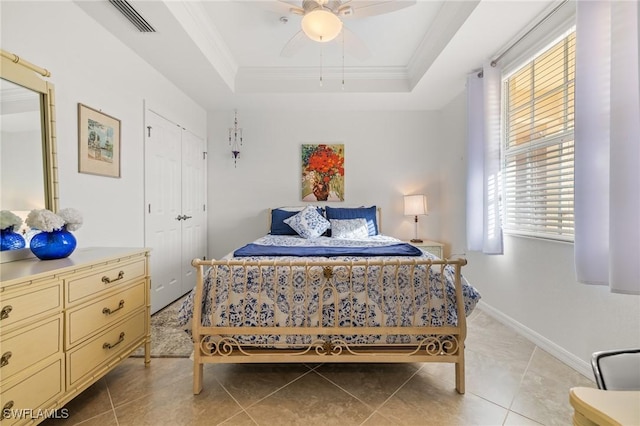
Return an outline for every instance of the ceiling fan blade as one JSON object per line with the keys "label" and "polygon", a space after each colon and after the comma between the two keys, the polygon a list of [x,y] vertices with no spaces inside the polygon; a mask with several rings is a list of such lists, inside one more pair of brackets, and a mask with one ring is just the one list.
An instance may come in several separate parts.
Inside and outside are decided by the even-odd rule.
{"label": "ceiling fan blade", "polygon": [[251,1],[240,0],[240,2],[244,3],[251,7],[257,7],[263,10],[276,13],[285,16],[291,13],[302,15],[304,14],[304,10],[300,7],[301,5],[301,1],[278,0],[270,1],[259,1],[249,0]]}
{"label": "ceiling fan blade", "polygon": [[290,7],[294,7],[301,8],[302,6],[303,1],[301,0],[275,0],[280,3],[284,3]]}
{"label": "ceiling fan blade", "polygon": [[299,15],[304,15],[305,11],[302,7],[302,1],[300,0],[277,0],[277,3],[279,3],[284,6],[287,7],[289,12]]}
{"label": "ceiling fan blade", "polygon": [[342,5],[339,10],[340,15],[346,18],[358,18],[379,15],[388,13],[414,5],[417,0],[361,0],[350,0]]}
{"label": "ceiling fan blade", "polygon": [[347,28],[343,26],[343,34],[335,39],[338,43],[342,43],[342,38],[344,35],[344,44],[345,52],[351,56],[363,61],[371,57],[371,53],[366,45],[363,40],[354,33]]}
{"label": "ceiling fan blade", "polygon": [[286,57],[292,57],[296,54],[307,44],[309,40],[302,30],[300,30],[286,43],[281,52],[279,56]]}

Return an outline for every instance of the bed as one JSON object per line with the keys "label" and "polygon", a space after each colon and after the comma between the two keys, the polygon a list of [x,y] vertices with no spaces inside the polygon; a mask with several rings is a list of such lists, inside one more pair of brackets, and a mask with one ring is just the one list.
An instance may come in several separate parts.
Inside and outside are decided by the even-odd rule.
{"label": "bed", "polygon": [[[464,393],[464,342],[466,335],[466,320],[481,296],[461,275],[461,269],[466,263],[466,259],[440,259],[402,241],[381,234],[380,212],[377,208],[337,209],[308,206],[301,210],[272,209],[270,233],[218,260],[192,260],[197,272],[197,285],[184,301],[179,313],[180,323],[188,325],[194,344],[193,393],[198,394],[202,390],[203,364],[210,363],[376,362],[381,363],[410,362],[442,362],[455,364],[455,387],[460,394]],[[311,220],[298,220],[304,211]],[[317,227],[310,236],[305,233],[309,227]]]}

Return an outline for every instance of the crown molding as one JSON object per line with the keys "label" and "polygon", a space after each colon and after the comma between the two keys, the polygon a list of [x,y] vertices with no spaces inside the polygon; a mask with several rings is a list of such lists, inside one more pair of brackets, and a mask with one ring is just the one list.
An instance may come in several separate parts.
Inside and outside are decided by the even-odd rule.
{"label": "crown molding", "polygon": [[238,65],[233,56],[230,50],[224,41],[222,36],[214,26],[206,19],[207,13],[203,6],[197,2],[178,2],[169,0],[165,0],[164,4],[207,59],[217,71],[223,80],[233,92],[235,89],[235,81],[238,70]]}
{"label": "crown molding", "polygon": [[420,43],[414,54],[410,59],[407,65],[410,86],[412,90],[428,70],[456,33],[479,4],[481,0],[475,0],[471,1],[448,1],[443,4],[429,29]]}
{"label": "crown molding", "polygon": [[34,113],[40,114],[40,94],[19,86],[13,87],[5,85],[4,84],[0,92],[0,109],[4,116],[13,114]]}
{"label": "crown molding", "polygon": [[[14,102],[25,101],[33,103],[37,106],[34,108],[34,110],[39,110],[39,106],[40,96],[38,93],[25,88],[24,87],[15,85],[15,87],[11,87],[3,86],[0,93],[2,102]],[[15,84],[10,82],[11,85]]]}
{"label": "crown molding", "polygon": [[[358,79],[368,79],[387,80],[408,79],[408,73],[406,67],[347,67],[345,68],[334,66],[322,68],[322,74],[329,78],[341,78],[344,72],[345,78]],[[316,79],[320,76],[321,69],[318,65],[309,67],[240,67],[237,77],[263,79]]]}
{"label": "crown molding", "polygon": [[[409,91],[409,79],[406,67],[349,67],[344,69],[340,67],[324,67],[321,72],[320,67],[241,67],[236,77],[236,88],[238,93],[245,93],[256,92],[267,93],[284,92],[288,93],[303,92],[374,92],[389,93],[394,92],[405,93]],[[320,87],[320,76],[322,72],[323,83]],[[343,88],[342,82],[343,77],[345,83]]]}

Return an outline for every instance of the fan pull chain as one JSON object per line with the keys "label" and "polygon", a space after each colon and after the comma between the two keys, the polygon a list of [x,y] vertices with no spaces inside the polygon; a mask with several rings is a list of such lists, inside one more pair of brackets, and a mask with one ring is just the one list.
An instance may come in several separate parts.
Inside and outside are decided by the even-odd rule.
{"label": "fan pull chain", "polygon": [[323,85],[323,57],[322,40],[322,36],[320,36],[320,87],[324,86]]}
{"label": "fan pull chain", "polygon": [[342,31],[342,89],[344,92],[345,84],[345,41],[344,28]]}

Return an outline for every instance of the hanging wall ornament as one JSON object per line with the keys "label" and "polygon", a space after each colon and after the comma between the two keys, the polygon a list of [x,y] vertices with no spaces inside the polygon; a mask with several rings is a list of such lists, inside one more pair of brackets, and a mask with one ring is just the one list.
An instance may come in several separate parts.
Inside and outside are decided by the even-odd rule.
{"label": "hanging wall ornament", "polygon": [[237,167],[237,160],[240,154],[240,148],[238,148],[242,145],[243,139],[242,128],[239,128],[237,114],[237,110],[234,110],[234,126],[231,128],[229,128],[229,144],[231,147],[232,157],[234,160],[234,167]]}

